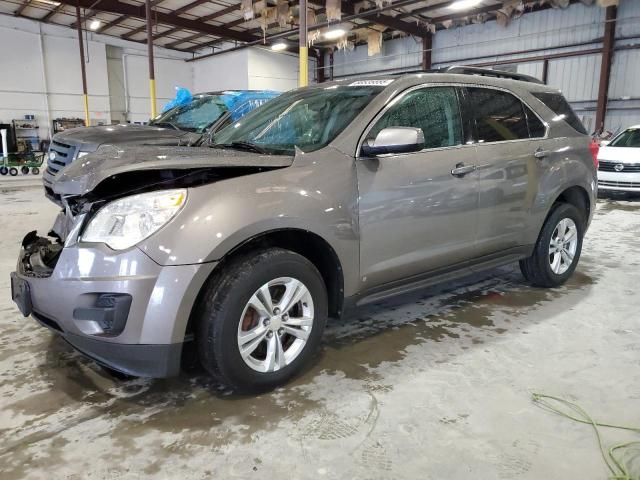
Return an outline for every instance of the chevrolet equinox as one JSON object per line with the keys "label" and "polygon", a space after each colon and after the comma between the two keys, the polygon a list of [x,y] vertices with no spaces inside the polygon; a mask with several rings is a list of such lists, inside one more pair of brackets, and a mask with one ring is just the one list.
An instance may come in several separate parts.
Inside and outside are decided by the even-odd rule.
{"label": "chevrolet equinox", "polygon": [[166,377],[179,373],[183,351],[193,344],[204,368],[222,384],[238,391],[261,391],[283,384],[302,370],[318,350],[327,319],[340,316],[354,307],[484,269],[519,261],[524,278],[537,287],[558,287],[572,275],[579,260],[584,234],[592,218],[597,192],[596,170],[584,128],[560,93],[532,77],[456,66],[445,71],[350,79],[294,90],[269,102],[219,132],[210,146],[194,148],[149,146],[122,149],[108,145],[64,168],[50,187],[65,205],[47,238],[27,233],[12,280],[12,296],[22,313],[61,335],[71,346],[109,368],[135,376]]}

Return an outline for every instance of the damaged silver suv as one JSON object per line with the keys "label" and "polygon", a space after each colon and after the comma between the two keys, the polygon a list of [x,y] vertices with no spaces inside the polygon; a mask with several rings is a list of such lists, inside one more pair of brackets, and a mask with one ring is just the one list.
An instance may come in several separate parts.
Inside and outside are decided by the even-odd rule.
{"label": "damaged silver suv", "polygon": [[363,304],[491,267],[519,261],[524,275],[534,286],[558,287],[571,276],[579,260],[583,237],[593,215],[598,181],[587,137],[566,102],[548,102],[562,95],[530,77],[458,67],[444,72],[346,80],[295,90],[269,102],[220,132],[211,148],[140,147],[122,151],[108,146],[66,167],[51,186],[65,204],[48,239],[31,232],[25,237],[16,272],[12,274],[12,294],[21,311],[57,333],[82,353],[115,370],[137,376],[166,377],[179,373],[183,351],[195,346],[203,367],[222,383],[240,392],[265,390],[284,383],[300,372],[318,349],[327,319]]}

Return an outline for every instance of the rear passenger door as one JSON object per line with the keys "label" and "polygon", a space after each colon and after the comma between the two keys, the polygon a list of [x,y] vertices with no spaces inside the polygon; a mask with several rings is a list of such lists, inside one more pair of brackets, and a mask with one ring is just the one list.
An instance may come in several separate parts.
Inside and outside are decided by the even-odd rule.
{"label": "rear passenger door", "polygon": [[477,150],[477,164],[479,199],[477,237],[477,252],[480,256],[508,250],[525,244],[527,236],[526,227],[530,209],[538,191],[538,174],[542,157],[548,151],[553,149],[552,141],[545,139],[547,128],[534,112],[517,97],[508,91],[485,87],[467,87],[465,91],[467,109],[474,119]]}

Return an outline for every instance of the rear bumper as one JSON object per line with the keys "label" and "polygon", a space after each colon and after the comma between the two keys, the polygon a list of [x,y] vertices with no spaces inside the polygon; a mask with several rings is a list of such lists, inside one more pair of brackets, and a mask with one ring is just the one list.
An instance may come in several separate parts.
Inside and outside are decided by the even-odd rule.
{"label": "rear bumper", "polygon": [[[12,297],[25,316],[32,316],[42,325],[57,333],[80,352],[106,366],[130,375],[149,377],[164,377],[178,375],[180,368],[180,359],[190,313],[200,288],[215,266],[210,264],[175,266],[160,266],[137,248],[122,252],[115,252],[104,246],[86,246],[77,245],[63,249],[49,277],[24,271],[25,248],[21,252],[17,270],[12,276]],[[127,299],[123,303],[116,299]]]}

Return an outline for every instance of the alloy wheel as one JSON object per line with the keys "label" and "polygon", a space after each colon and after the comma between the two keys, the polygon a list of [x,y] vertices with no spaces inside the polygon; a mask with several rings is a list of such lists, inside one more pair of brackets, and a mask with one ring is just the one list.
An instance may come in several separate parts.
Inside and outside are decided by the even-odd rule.
{"label": "alloy wheel", "polygon": [[253,294],[245,306],[238,325],[237,340],[239,351],[245,363],[253,370],[264,373],[277,371],[292,363],[301,353],[305,347],[314,323],[314,307],[312,297],[307,287],[297,279],[289,277],[281,277],[266,283]]}
{"label": "alloy wheel", "polygon": [[557,225],[552,234],[549,247],[549,263],[552,271],[557,275],[563,275],[573,264],[578,245],[578,231],[575,222],[570,218],[563,218]]}

